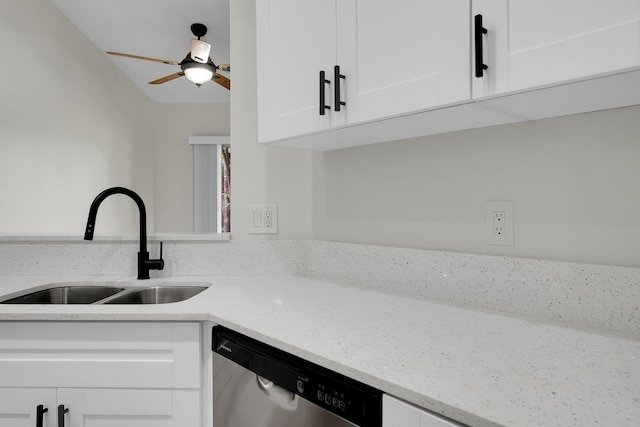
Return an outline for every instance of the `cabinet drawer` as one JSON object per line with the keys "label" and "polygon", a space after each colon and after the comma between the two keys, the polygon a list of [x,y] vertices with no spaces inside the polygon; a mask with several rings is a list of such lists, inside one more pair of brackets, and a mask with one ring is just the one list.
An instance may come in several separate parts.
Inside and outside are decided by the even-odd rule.
{"label": "cabinet drawer", "polygon": [[0,322],[0,376],[3,386],[38,387],[93,387],[200,388],[200,327],[199,323],[129,322],[48,322]]}

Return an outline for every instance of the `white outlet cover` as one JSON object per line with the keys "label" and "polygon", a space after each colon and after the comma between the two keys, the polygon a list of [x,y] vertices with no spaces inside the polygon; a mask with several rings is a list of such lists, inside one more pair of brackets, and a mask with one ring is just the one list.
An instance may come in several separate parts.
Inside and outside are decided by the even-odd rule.
{"label": "white outlet cover", "polygon": [[[249,213],[250,229],[249,234],[278,234],[278,218],[277,205],[272,204],[268,205],[249,205]],[[268,212],[271,216],[270,221],[265,220]]]}
{"label": "white outlet cover", "polygon": [[[499,245],[514,246],[514,205],[513,201],[488,201],[486,205],[485,219],[486,223],[486,240],[488,245]],[[504,212],[504,231],[500,236],[494,232],[494,212]]]}

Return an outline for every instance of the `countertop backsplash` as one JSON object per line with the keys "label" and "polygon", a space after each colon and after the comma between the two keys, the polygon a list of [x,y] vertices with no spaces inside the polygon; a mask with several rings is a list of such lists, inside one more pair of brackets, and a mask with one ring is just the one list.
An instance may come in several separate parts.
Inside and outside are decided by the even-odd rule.
{"label": "countertop backsplash", "polygon": [[[165,270],[152,272],[153,277],[186,276],[305,276],[417,298],[533,317],[640,338],[640,269],[503,257],[306,240],[259,240],[251,241],[190,239],[151,237],[147,248],[153,258],[159,254],[159,240],[164,240]],[[96,238],[92,243],[73,238],[44,239],[3,236],[0,240],[0,276],[41,276],[45,275],[92,276],[136,275],[137,239]]]}
{"label": "countertop backsplash", "polygon": [[616,332],[640,338],[640,268],[631,268],[445,252],[317,241],[308,241],[307,251],[309,276],[420,298],[551,320],[608,332]]}
{"label": "countertop backsplash", "polygon": [[[150,271],[151,277],[163,277],[188,275],[245,276],[306,275],[306,240],[267,240],[263,241],[201,240],[182,239],[178,237],[150,236],[147,247],[152,259],[159,256],[159,242],[163,240],[163,256],[166,267],[161,271]],[[2,236],[0,240],[0,276],[45,275],[78,275],[82,276],[135,275],[137,271],[137,254],[140,245],[138,239],[95,236],[95,241],[86,241],[76,238],[49,238],[45,241],[36,241],[32,237],[22,240],[16,237]]]}

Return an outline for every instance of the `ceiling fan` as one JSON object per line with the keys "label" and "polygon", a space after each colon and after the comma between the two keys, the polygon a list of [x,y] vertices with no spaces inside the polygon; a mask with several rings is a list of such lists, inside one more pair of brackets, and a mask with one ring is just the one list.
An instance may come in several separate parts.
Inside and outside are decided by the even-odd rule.
{"label": "ceiling fan", "polygon": [[191,50],[181,62],[153,58],[110,51],[106,52],[107,54],[131,58],[163,63],[170,65],[179,65],[182,70],[150,82],[148,84],[160,84],[185,76],[199,87],[203,84],[211,80],[230,90],[230,80],[226,77],[218,73],[219,70],[226,71],[230,71],[230,64],[224,64],[216,65],[210,57],[211,44],[207,43],[205,37],[208,28],[205,25],[198,23],[194,23],[191,27],[192,34],[198,39],[192,39],[191,44]]}

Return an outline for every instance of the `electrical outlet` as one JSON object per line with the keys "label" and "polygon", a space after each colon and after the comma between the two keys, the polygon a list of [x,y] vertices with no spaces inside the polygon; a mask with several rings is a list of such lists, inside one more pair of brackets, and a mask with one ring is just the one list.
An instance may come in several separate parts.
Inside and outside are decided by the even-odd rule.
{"label": "electrical outlet", "polygon": [[505,211],[492,211],[493,227],[493,233],[496,237],[500,237],[504,234],[505,226],[504,228],[505,216]]}
{"label": "electrical outlet", "polygon": [[249,205],[251,224],[249,234],[278,234],[277,213],[277,205]]}
{"label": "electrical outlet", "polygon": [[265,210],[264,213],[264,224],[265,228],[270,229],[273,227],[273,212],[269,210]]}
{"label": "electrical outlet", "polygon": [[486,207],[486,236],[487,244],[494,245],[514,245],[514,230],[513,201],[501,201],[499,202],[487,202]]}

